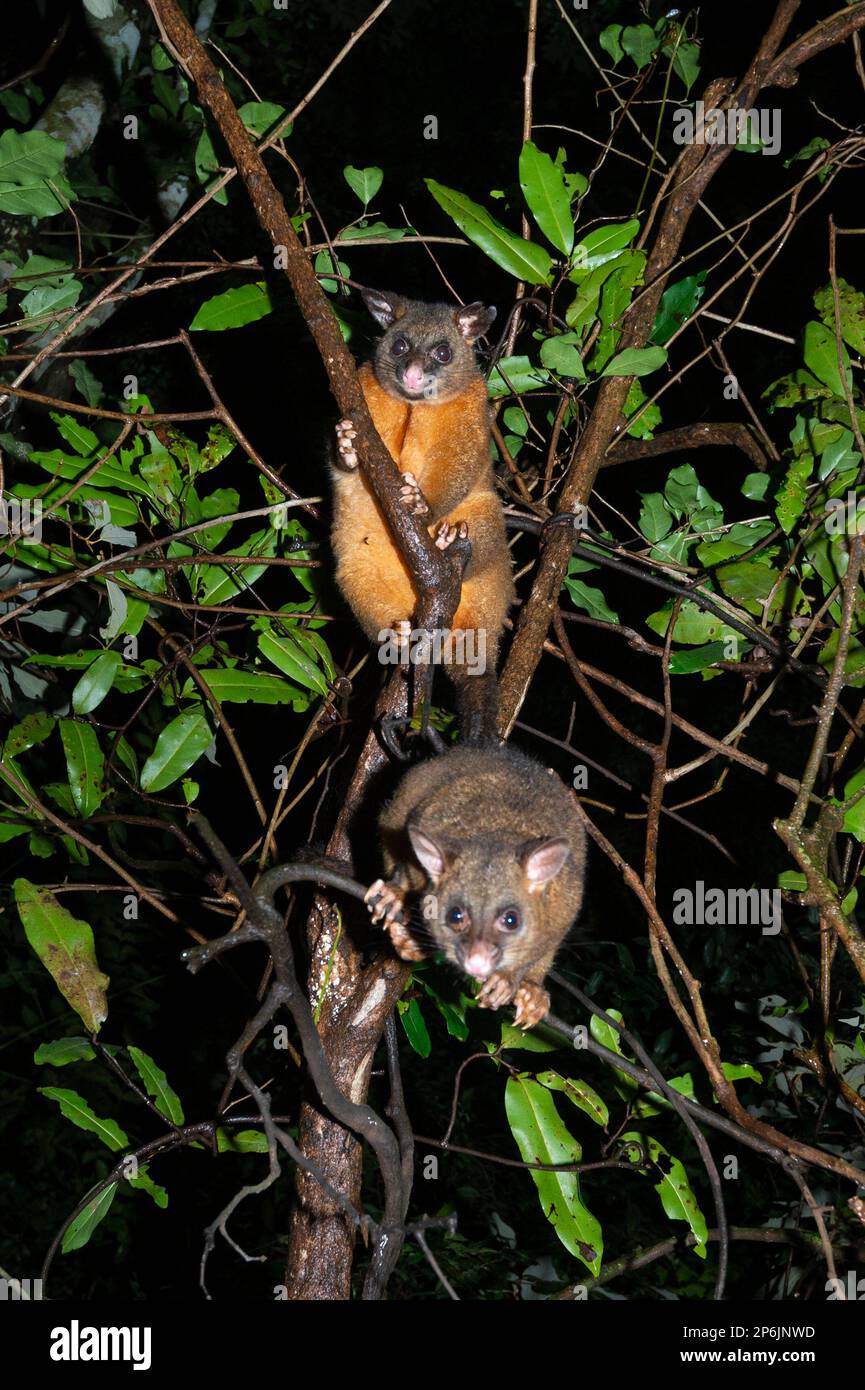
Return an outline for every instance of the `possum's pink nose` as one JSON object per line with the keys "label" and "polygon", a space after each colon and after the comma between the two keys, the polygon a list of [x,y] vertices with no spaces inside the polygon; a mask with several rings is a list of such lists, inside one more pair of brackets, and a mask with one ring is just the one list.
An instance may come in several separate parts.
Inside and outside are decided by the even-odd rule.
{"label": "possum's pink nose", "polygon": [[466,973],[475,978],[483,980],[492,972],[494,964],[489,951],[482,947],[475,947],[464,956],[463,967]]}
{"label": "possum's pink nose", "polygon": [[415,363],[411,363],[405,369],[403,376],[403,382],[406,388],[411,391],[419,391],[423,389],[425,381],[425,374],[422,365]]}

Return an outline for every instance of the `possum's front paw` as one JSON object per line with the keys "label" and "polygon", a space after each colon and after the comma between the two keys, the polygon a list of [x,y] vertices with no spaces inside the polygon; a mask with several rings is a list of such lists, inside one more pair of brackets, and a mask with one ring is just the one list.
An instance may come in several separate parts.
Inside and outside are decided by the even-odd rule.
{"label": "possum's front paw", "polygon": [[370,887],[365,895],[364,901],[370,913],[373,922],[383,922],[386,929],[389,929],[393,924],[404,924],[404,897],[403,892],[381,879],[377,879]]}
{"label": "possum's front paw", "polygon": [[477,1003],[481,1008],[497,1009],[513,1001],[516,987],[512,976],[505,971],[496,971],[486,979],[477,996]]}
{"label": "possum's front paw", "polygon": [[344,419],[336,425],[336,435],[338,455],[337,464],[346,471],[353,471],[358,467],[359,461],[357,453],[354,447],[354,440],[356,436],[356,431],[351,419]]}
{"label": "possum's front paw", "polygon": [[400,502],[404,509],[415,515],[423,515],[429,511],[429,506],[413,473],[409,472],[402,472],[402,483],[400,489]]}
{"label": "possum's front paw", "polygon": [[526,981],[517,990],[513,1000],[515,1007],[515,1025],[526,1030],[534,1027],[546,1017],[550,1007],[550,997],[548,992],[537,984]]}

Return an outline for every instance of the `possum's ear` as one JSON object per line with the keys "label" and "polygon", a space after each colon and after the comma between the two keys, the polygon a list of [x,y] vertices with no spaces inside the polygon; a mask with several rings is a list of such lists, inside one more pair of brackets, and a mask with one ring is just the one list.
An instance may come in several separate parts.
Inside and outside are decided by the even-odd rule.
{"label": "possum's ear", "polygon": [[558,837],[531,841],[522,847],[517,856],[525,874],[530,893],[538,892],[548,882],[557,876],[566,862],[571,848],[569,840],[563,837]]}
{"label": "possum's ear", "polygon": [[468,342],[472,343],[487,332],[496,317],[496,309],[492,306],[488,307],[479,302],[476,302],[454,311],[454,320],[459,332]]}
{"label": "possum's ear", "polygon": [[406,313],[407,301],[397,294],[368,289],[360,291],[368,310],[382,328],[387,329]]}
{"label": "possum's ear", "polygon": [[408,833],[411,844],[416,857],[434,883],[438,881],[453,857],[451,851],[441,844],[437,842],[424,832],[416,827],[409,825]]}

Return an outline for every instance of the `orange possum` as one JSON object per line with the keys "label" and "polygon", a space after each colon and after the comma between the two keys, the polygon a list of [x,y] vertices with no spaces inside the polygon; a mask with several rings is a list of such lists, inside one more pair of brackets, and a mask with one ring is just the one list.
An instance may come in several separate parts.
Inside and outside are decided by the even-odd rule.
{"label": "orange possum", "polygon": [[[393,294],[367,291],[363,297],[372,314],[385,330],[371,361],[360,368],[359,378],[374,425],[403,475],[401,504],[424,519],[442,550],[467,535],[472,551],[463,576],[461,598],[452,623],[452,634],[466,644],[447,646],[444,658],[456,688],[465,737],[494,732],[497,697],[495,669],[501,632],[515,595],[502,509],[496,492],[489,445],[490,431],[486,388],[471,346],[490,326],[496,311],[475,303],[464,308],[406,300]],[[418,599],[411,578],[358,463],[350,420],[337,426],[338,451],[334,469],[334,517],[332,533],[337,582],[364,631],[373,641],[408,632]]]}

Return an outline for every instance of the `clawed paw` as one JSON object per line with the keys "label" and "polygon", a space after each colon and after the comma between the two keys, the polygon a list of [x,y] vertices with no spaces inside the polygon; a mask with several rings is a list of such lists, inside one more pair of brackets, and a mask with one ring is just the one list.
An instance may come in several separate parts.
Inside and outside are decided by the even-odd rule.
{"label": "clawed paw", "polygon": [[402,477],[402,484],[400,488],[400,502],[404,509],[415,515],[423,515],[429,511],[429,507],[421,491],[420,486],[412,472],[403,472]]}
{"label": "clawed paw", "polygon": [[344,419],[336,425],[336,435],[338,455],[338,464],[348,471],[352,471],[358,467],[359,459],[353,443],[357,433],[351,419]]}
{"label": "clawed paw", "polygon": [[454,524],[444,521],[436,528],[435,539],[435,544],[441,551],[449,548],[457,539],[463,541],[468,539],[468,528],[467,523],[461,522]]}
{"label": "clawed paw", "polygon": [[514,997],[515,987],[513,979],[505,971],[496,971],[485,981],[477,997],[478,1005],[483,1008],[497,1009],[511,1002]]}
{"label": "clawed paw", "polygon": [[383,922],[387,930],[391,924],[404,922],[404,905],[402,892],[378,878],[368,889],[364,900],[374,922]]}
{"label": "clawed paw", "polygon": [[547,991],[540,986],[530,982],[524,982],[516,992],[513,1000],[515,1007],[515,1025],[521,1028],[528,1029],[534,1027],[546,1017],[550,1006],[550,997]]}

